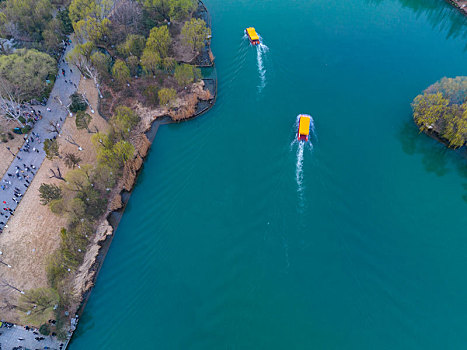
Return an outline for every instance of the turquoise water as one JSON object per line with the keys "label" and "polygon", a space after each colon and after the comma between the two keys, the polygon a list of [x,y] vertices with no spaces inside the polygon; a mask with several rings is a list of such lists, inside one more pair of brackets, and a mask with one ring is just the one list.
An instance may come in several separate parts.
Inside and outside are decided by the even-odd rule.
{"label": "turquoise water", "polygon": [[[417,131],[411,120],[410,102],[422,89],[443,76],[467,75],[467,20],[440,0],[342,0],[284,1],[206,0],[212,16],[219,89],[217,104],[209,113],[193,121],[160,128],[71,345],[72,350],[95,349],[464,349],[467,342],[467,164],[462,155],[448,150]],[[316,133],[303,151],[303,161],[298,165],[299,147],[294,141],[296,114],[309,112],[314,118]],[[243,39],[243,28],[254,25],[269,49],[260,54]]]}

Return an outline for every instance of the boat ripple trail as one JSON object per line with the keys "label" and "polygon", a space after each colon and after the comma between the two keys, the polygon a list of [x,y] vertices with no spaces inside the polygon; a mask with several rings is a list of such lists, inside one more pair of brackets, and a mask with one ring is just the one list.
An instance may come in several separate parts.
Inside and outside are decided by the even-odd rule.
{"label": "boat ripple trail", "polygon": [[258,85],[258,91],[260,94],[266,85],[266,68],[265,68],[263,59],[268,51],[269,51],[269,48],[262,42],[262,38],[260,37],[261,43],[256,46],[257,52],[257,64],[260,80],[260,85]]}
{"label": "boat ripple trail", "polygon": [[[311,116],[310,127],[310,134],[309,141],[307,142],[298,141],[295,135],[295,138],[291,145],[298,144],[296,155],[296,173],[295,171],[296,182],[298,187],[297,191],[301,194],[303,191],[303,180],[304,176],[303,171],[303,165],[305,149],[313,150],[313,141],[317,140],[317,137],[315,129],[314,121]],[[299,121],[299,117],[298,115],[295,123],[294,132],[298,129]]]}

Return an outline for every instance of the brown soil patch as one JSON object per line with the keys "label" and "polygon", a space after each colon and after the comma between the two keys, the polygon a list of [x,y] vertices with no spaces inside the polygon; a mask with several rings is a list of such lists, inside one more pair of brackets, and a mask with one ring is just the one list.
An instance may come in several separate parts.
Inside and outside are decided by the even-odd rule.
{"label": "brown soil patch", "polygon": [[[50,169],[59,166],[64,176],[68,170],[60,159],[50,160],[46,159],[43,163],[15,212],[14,216],[8,221],[8,226],[0,236],[0,249],[3,253],[1,259],[12,266],[11,270],[4,266],[0,266],[0,278],[5,280],[21,290],[47,286],[46,266],[47,258],[58,246],[60,241],[60,228],[66,225],[68,221],[66,217],[61,217],[53,214],[48,207],[40,204],[39,189],[41,183],[51,183],[60,184],[60,180],[50,178]],[[94,163],[97,159],[91,140],[92,134],[84,130],[76,130],[74,117],[68,117],[63,126],[61,135],[58,139],[61,154],[70,152],[78,155],[82,160],[82,164]],[[0,290],[0,315],[2,319],[21,324],[21,315],[10,305],[16,305],[19,296],[18,292],[3,286]],[[94,115],[89,111],[93,118],[90,127],[91,131],[95,127],[104,132],[108,130],[108,123],[97,113],[97,93],[92,81],[82,79],[79,88],[80,93],[84,92],[95,111]],[[78,152],[77,146],[71,144],[65,140],[70,137],[84,149]]]}

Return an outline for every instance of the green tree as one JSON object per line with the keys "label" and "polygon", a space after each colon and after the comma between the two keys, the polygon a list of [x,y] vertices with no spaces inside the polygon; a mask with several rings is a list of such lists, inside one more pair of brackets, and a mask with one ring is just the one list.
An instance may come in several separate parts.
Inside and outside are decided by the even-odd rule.
{"label": "green tree", "polygon": [[179,86],[184,87],[192,83],[197,81],[201,77],[201,73],[200,69],[197,68],[188,64],[180,64],[182,65],[178,65],[175,69],[174,76]]}
{"label": "green tree", "polygon": [[133,157],[134,153],[135,150],[133,145],[127,141],[121,140],[114,145],[113,150],[115,156],[119,164],[123,165],[126,161]]}
{"label": "green tree", "polygon": [[200,19],[192,18],[191,20],[186,22],[182,29],[181,34],[183,42],[186,45],[193,51],[200,51],[205,45],[205,41],[207,41],[211,34],[211,30],[207,26],[204,20]]}
{"label": "green tree", "polygon": [[76,113],[81,111],[85,111],[87,108],[87,104],[84,98],[84,96],[76,92],[70,96],[71,99],[71,103],[69,108],[71,112]]}
{"label": "green tree", "polygon": [[52,57],[45,53],[40,52],[36,50],[18,49],[13,54],[7,55],[0,55],[0,76],[9,82],[16,90],[21,92],[20,96],[25,100],[42,97],[51,87],[46,81],[48,78],[53,79],[57,71],[56,62]]}
{"label": "green tree", "polygon": [[168,51],[172,40],[169,33],[168,28],[166,25],[158,27],[155,27],[151,29],[149,36],[146,42],[146,48],[153,52],[157,52],[162,59],[168,56]]}
{"label": "green tree", "polygon": [[39,328],[39,332],[40,334],[48,336],[50,333],[50,327],[47,323],[43,323]]}
{"label": "green tree", "polygon": [[0,25],[1,31],[4,36],[13,36],[16,40],[34,41],[38,42],[42,41],[42,31],[46,28],[47,24],[52,18],[52,6],[49,0],[7,0],[3,2],[4,6],[0,20]]}
{"label": "green tree", "polygon": [[48,52],[53,52],[59,50],[61,46],[63,40],[66,38],[65,31],[62,21],[61,22],[59,18],[55,18],[47,23],[46,27],[42,33],[43,38],[45,46]]}
{"label": "green tree", "polygon": [[125,62],[119,59],[115,62],[113,67],[112,70],[112,75],[116,81],[120,84],[124,84],[129,82],[131,77],[130,75],[130,71],[128,67]]}
{"label": "green tree", "polygon": [[63,8],[65,9],[59,9],[57,14],[57,18],[62,22],[62,26],[64,31],[64,34],[67,35],[71,34],[73,32],[73,28],[72,23],[69,16],[69,12],[68,8]]}
{"label": "green tree", "polygon": [[135,56],[132,55],[127,58],[127,64],[130,70],[130,74],[133,76],[136,76],[138,72],[139,64],[139,59]]}
{"label": "green tree", "polygon": [[[47,322],[48,319],[52,314],[54,308],[59,302],[59,298],[58,294],[54,289],[50,288],[36,288],[28,290],[20,296],[18,304],[18,308],[25,314],[25,318],[30,321],[37,323]],[[45,334],[45,332],[41,334]]]}
{"label": "green tree", "polygon": [[90,41],[94,43],[98,43],[103,37],[109,33],[110,20],[106,18],[102,19],[97,19],[93,17],[87,17],[87,18],[80,20],[77,22],[73,22],[73,26],[76,38],[80,44]]}
{"label": "green tree", "polygon": [[121,139],[127,139],[129,135],[131,130],[137,125],[140,119],[136,112],[134,112],[131,108],[124,106],[118,106],[115,110],[115,112],[111,118],[110,123],[115,133],[120,136]]}
{"label": "green tree", "polygon": [[146,103],[153,106],[157,106],[159,104],[159,100],[158,95],[159,89],[158,87],[154,85],[149,85],[151,86],[146,87],[143,93],[146,99]]}
{"label": "green tree", "polygon": [[170,106],[173,101],[176,97],[176,93],[175,89],[171,88],[163,88],[159,90],[158,95],[159,101],[161,105],[168,105]]}
{"label": "green tree", "polygon": [[174,70],[176,66],[177,63],[175,59],[171,57],[167,57],[163,59],[162,63],[162,67],[166,72],[170,72]]}
{"label": "green tree", "polygon": [[92,166],[87,164],[75,169],[71,170],[65,175],[66,183],[66,188],[74,192],[78,192],[83,191],[86,187],[90,185],[91,181],[91,172]]}
{"label": "green tree", "polygon": [[95,51],[90,57],[92,65],[94,66],[100,76],[105,78],[109,77],[109,73],[111,64],[111,57],[99,51]]}
{"label": "green tree", "polygon": [[141,58],[141,63],[144,71],[148,74],[152,74],[154,75],[157,71],[158,67],[160,66],[161,60],[161,59],[158,53],[147,48],[146,48],[143,53],[142,57]]}
{"label": "green tree", "polygon": [[141,35],[133,34],[129,34],[126,39],[125,42],[118,46],[118,52],[125,58],[132,55],[139,58],[142,54],[145,47],[146,41],[145,37]]}
{"label": "green tree", "polygon": [[143,4],[146,9],[150,12],[154,11],[161,17],[169,22],[173,19],[177,19],[179,20],[185,18],[192,12],[197,8],[197,2],[193,0],[144,0]]}
{"label": "green tree", "polygon": [[460,105],[466,101],[467,97],[467,76],[460,76],[453,78],[449,78],[445,77],[440,80],[426,89],[425,93],[431,94],[441,92],[445,98],[449,100],[451,104],[456,104]]}
{"label": "green tree", "polygon": [[85,129],[89,131],[89,125],[92,119],[91,115],[88,114],[81,110],[76,113],[75,122],[77,129],[80,130]]}
{"label": "green tree", "polygon": [[77,167],[81,161],[81,158],[78,156],[72,153],[66,153],[64,157],[64,160],[66,167],[74,169],[76,165]]}
{"label": "green tree", "polygon": [[94,42],[89,41],[82,44],[78,44],[67,54],[66,58],[69,63],[77,66],[77,67],[83,75],[88,76],[90,73],[91,57],[95,47]]}
{"label": "green tree", "polygon": [[56,139],[46,139],[43,144],[44,150],[48,159],[52,159],[57,156],[59,156],[59,147],[58,143]]}
{"label": "green tree", "polygon": [[90,17],[98,19],[102,19],[107,16],[112,8],[113,2],[112,0],[72,0],[69,9],[69,17],[72,22],[77,22],[80,20]]}
{"label": "green tree", "polygon": [[422,131],[424,131],[432,129],[437,121],[441,120],[441,119],[446,112],[448,108],[449,101],[443,97],[441,92],[434,94],[428,94],[418,95],[414,100],[412,104],[414,119],[415,121]]}
{"label": "green tree", "polygon": [[54,184],[48,184],[42,183],[39,188],[39,191],[42,205],[46,205],[50,203],[53,200],[57,200],[61,198],[62,198],[62,193],[61,188]]}

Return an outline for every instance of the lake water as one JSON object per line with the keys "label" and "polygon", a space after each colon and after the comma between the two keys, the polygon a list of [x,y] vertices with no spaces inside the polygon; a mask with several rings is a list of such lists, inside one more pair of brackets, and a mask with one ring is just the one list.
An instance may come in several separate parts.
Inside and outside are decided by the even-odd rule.
{"label": "lake water", "polygon": [[[467,340],[467,160],[420,133],[412,123],[410,102],[424,88],[444,76],[467,75],[467,19],[441,0],[312,0],[281,1],[209,0],[205,2],[211,13],[214,37],[212,43],[219,79],[218,102],[210,112],[197,119],[160,128],[71,345],[73,349],[465,349]],[[297,116],[306,112],[314,117],[315,131],[311,143],[302,148],[294,142]],[[255,26],[267,47],[251,47],[242,32],[247,26]]]}

